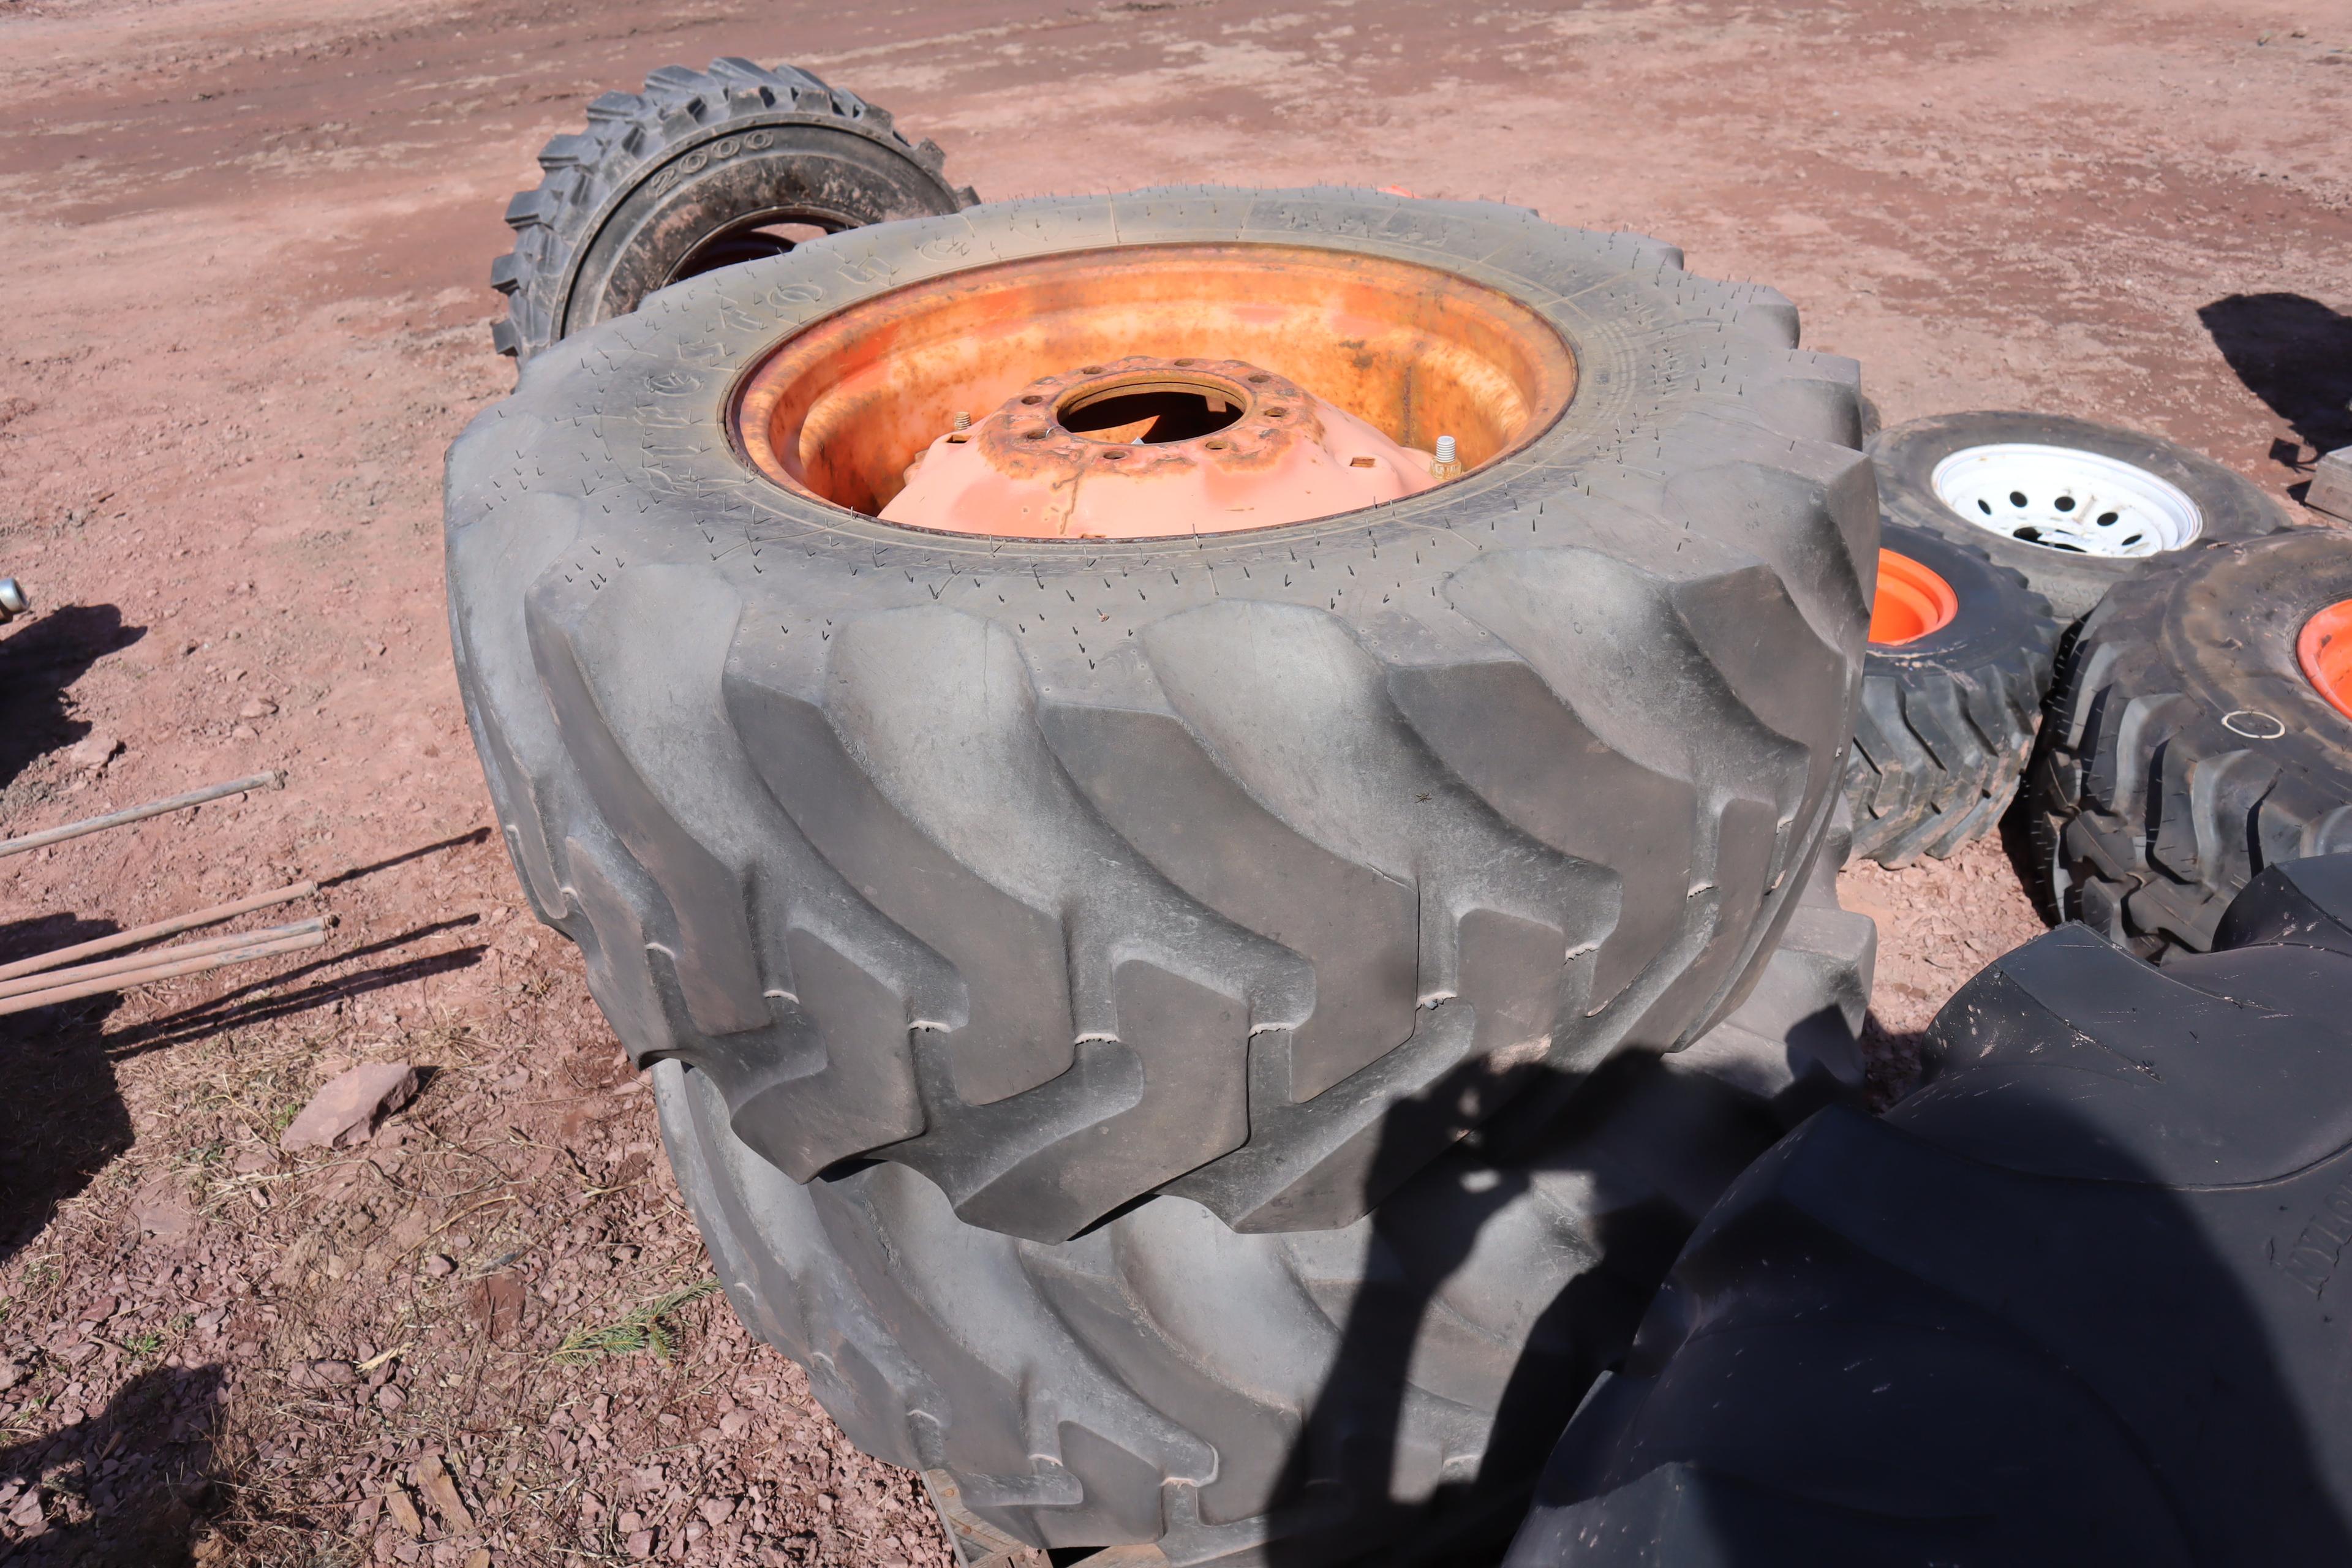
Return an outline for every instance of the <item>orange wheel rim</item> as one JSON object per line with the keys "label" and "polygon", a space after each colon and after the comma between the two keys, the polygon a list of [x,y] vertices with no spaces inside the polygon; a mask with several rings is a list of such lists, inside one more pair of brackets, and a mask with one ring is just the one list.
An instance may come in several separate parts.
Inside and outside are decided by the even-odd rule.
{"label": "orange wheel rim", "polygon": [[1884,548],[1879,552],[1876,595],[1869,631],[1869,642],[1875,647],[1897,647],[1920,639],[1949,625],[1958,614],[1957,594],[1942,576],[1915,560]]}
{"label": "orange wheel rim", "polygon": [[[991,264],[904,286],[846,308],[785,340],[743,379],[733,413],[737,447],[767,479],[799,494],[895,522],[1012,538],[1144,537],[1247,530],[1350,510],[1392,496],[1343,494],[1319,505],[1254,494],[1247,504],[1186,508],[1181,496],[1252,488],[1294,456],[1284,421],[1379,437],[1362,451],[1334,437],[1335,462],[1344,470],[1392,466],[1401,448],[1421,458],[1415,488],[1475,470],[1528,445],[1553,423],[1576,391],[1576,358],[1559,332],[1533,310],[1486,286],[1433,268],[1373,256],[1271,244],[1170,244],[1076,252]],[[1121,378],[1239,416],[1239,425],[1164,435],[1088,428],[1071,416]],[[921,464],[986,457],[1004,504],[890,508]],[[1021,500],[1100,483],[1120,499],[1092,522]],[[1285,397],[1257,396],[1278,381]]]}
{"label": "orange wheel rim", "polygon": [[2339,712],[2352,719],[2352,598],[2328,605],[2305,623],[2298,640],[2298,657],[2301,667],[2315,689]]}

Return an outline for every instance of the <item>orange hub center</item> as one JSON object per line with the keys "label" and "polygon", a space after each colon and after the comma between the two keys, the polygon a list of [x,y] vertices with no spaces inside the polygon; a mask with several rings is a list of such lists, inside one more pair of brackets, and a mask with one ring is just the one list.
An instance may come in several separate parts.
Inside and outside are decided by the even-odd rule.
{"label": "orange hub center", "polygon": [[1955,618],[1958,607],[1956,593],[1940,575],[1918,563],[1894,551],[1882,549],[1879,553],[1876,591],[1868,639],[1874,646],[1892,647],[1909,643],[1943,628]]}
{"label": "orange hub center", "polygon": [[976,423],[940,436],[908,466],[905,488],[880,510],[883,520],[947,531],[1024,537],[1137,538],[1220,531],[1297,521],[1400,498],[1436,484],[1433,454],[1402,448],[1380,431],[1284,379],[1243,362],[1134,358],[1045,378]]}
{"label": "orange hub center", "polygon": [[2303,628],[2298,640],[2298,658],[2305,676],[2332,707],[2352,719],[2352,598],[2327,606],[2311,618]]}
{"label": "orange hub center", "polygon": [[1157,537],[1270,527],[1396,499],[1452,475],[1430,472],[1440,437],[1453,437],[1463,473],[1525,446],[1555,420],[1576,389],[1575,362],[1558,332],[1524,305],[1452,273],[1381,258],[1275,245],[1163,245],[1073,253],[975,268],[887,292],[817,322],[777,346],[738,390],[734,433],[744,456],[770,479],[805,496],[909,526],[1011,537]]}

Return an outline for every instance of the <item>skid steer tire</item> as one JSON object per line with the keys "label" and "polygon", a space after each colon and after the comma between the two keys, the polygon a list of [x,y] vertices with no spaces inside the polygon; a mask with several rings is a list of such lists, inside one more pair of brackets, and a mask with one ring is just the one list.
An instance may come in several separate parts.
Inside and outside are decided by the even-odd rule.
{"label": "skid steer tire", "polygon": [[2020,412],[1972,412],[1927,416],[1882,430],[1869,440],[1886,520],[1983,551],[1998,564],[2021,574],[2063,620],[2074,621],[2090,612],[2111,587],[2181,555],[2180,549],[2141,556],[2105,556],[2046,546],[1978,525],[1947,505],[1934,488],[1937,467],[1953,455],[1974,447],[2021,445],[2081,452],[2136,467],[2176,488],[2197,508],[2197,535],[2184,545],[2258,537],[2291,525],[2289,516],[2256,485],[2215,460],[2161,437],[2067,416]]}
{"label": "skid steer tire", "polygon": [[1829,1108],[1748,1171],[1700,1226],[1644,1321],[1629,1361],[1592,1386],[1548,1467],[1507,1568],[1710,1568],[1779,1563],[2032,1568],[2225,1568],[2352,1561],[2352,1351],[2339,1293],[2352,1209],[2352,857],[2336,855],[2266,870],[2233,902],[2217,951],[2152,967],[2069,925],[2003,956],[1951,998],[1930,1030],[1945,1071],[1879,1120]]}
{"label": "skid steer tire", "polygon": [[1906,642],[1869,647],[1854,742],[1846,768],[1845,795],[1854,820],[1853,853],[1891,867],[1906,866],[1922,853],[1941,858],[1994,829],[2015,795],[2037,731],[2063,626],[2020,574],[1992,564],[1983,553],[1916,529],[1883,521],[1882,546],[1926,567],[1951,589],[1958,605],[1949,624]]}
{"label": "skid steer tire", "polygon": [[2210,947],[2222,910],[2256,873],[2280,861],[2352,848],[2352,718],[2328,701],[2300,666],[2300,634],[2319,610],[2352,597],[2352,535],[2315,527],[2198,551],[2183,561],[2118,588],[2080,630],[2052,701],[2048,743],[2032,766],[2024,805],[2037,896],[2048,918],[2078,920],[2143,957]]}
{"label": "skid steer tire", "polygon": [[556,136],[539,153],[543,181],[511,198],[505,218],[517,234],[515,249],[492,265],[491,285],[509,298],[509,314],[492,326],[495,349],[521,362],[573,331],[632,310],[650,291],[716,266],[790,250],[793,242],[761,231],[773,226],[796,225],[835,232],[890,220],[951,213],[976,201],[973,191],[947,184],[941,150],[931,141],[909,142],[885,110],[796,67],[725,58],[703,71],[667,66],[649,75],[643,93],[608,92],[588,106],[586,132]]}
{"label": "skid steer tire", "polygon": [[1377,1542],[1384,1562],[1461,1562],[1507,1539],[1532,1476],[1586,1381],[1625,1348],[1632,1325],[1696,1215],[1753,1157],[1814,1106],[1856,1099],[1874,928],[1835,906],[1833,860],[1825,857],[1759,986],[1727,1021],[1676,1057],[1625,1053],[1567,1091],[1511,1158],[1461,1146],[1412,1176],[1372,1215],[1336,1232],[1240,1235],[1190,1200],[1155,1196],[1074,1241],[1026,1242],[963,1224],[936,1185],[905,1166],[875,1163],[798,1184],[735,1138],[724,1098],[708,1076],[673,1061],[654,1069],[665,1141],[723,1283],[747,1325],[808,1367],[814,1393],[855,1443],[874,1455],[922,1471],[971,1562],[1012,1547],[1158,1546],[1142,1563],[1301,1565],[1347,1560]]}
{"label": "skid steer tire", "polygon": [[[1352,193],[1202,190],[1014,203],[848,234],[690,280],[541,356],[451,449],[446,507],[451,614],[461,685],[502,828],[535,909],[583,947],[593,991],[636,1061],[680,1057],[718,1086],[741,1139],[798,1181],[854,1157],[901,1161],[936,1182],[968,1223],[1059,1241],[1152,1191],[1178,1192],[1244,1231],[1342,1226],[1545,1070],[1582,1073],[1619,1048],[1685,1046],[1736,1004],[1780,931],[1835,806],[1859,678],[1878,521],[1848,360],[1801,353],[1779,295],[1693,279],[1654,241],[1559,229],[1521,210]],[[1517,299],[1574,347],[1583,381],[1565,414],[1524,447],[1451,483],[1373,509],[1282,527],[1168,540],[1013,540],[907,530],[783,489],[739,458],[726,427],[738,377],[802,324],[908,282],[1011,256],[1103,251],[1125,245],[1274,242],[1441,267]]]}

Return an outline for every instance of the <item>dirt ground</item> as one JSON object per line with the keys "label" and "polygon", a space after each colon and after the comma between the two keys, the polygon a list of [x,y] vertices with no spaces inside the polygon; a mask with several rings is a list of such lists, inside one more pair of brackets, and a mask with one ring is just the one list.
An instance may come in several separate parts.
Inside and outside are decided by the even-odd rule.
{"label": "dirt ground", "polygon": [[[504,200],[597,91],[723,53],[797,60],[889,106],[986,197],[1192,181],[1402,184],[1425,195],[1508,197],[1567,224],[1641,229],[1682,243],[1695,271],[1774,282],[1802,307],[1810,344],[1855,355],[1889,422],[1952,408],[2032,406],[2146,426],[2213,454],[2288,499],[2317,448],[2350,443],[2352,5],[2345,2],[1507,4],[1444,10],[1386,0],[1142,0],[1100,7],[896,0],[858,7],[528,0],[0,0],[1,568],[24,579],[42,613],[5,635],[0,829],[13,834],[270,766],[288,787],[0,863],[0,959],[308,876],[339,922],[322,951],[0,1022],[0,1555],[32,1562],[472,1564],[604,1561],[938,1564],[945,1547],[910,1478],[848,1451],[783,1359],[751,1342],[725,1309],[660,1155],[650,1103],[588,1001],[573,955],[522,912],[462,725],[444,633],[436,489],[442,447],[512,376],[487,347]],[[1969,973],[2040,927],[1995,845],[1939,865],[1847,873],[1848,896],[1882,922],[1876,1027],[1896,1051]],[[280,1159],[275,1131],[341,1066],[386,1058],[431,1068],[421,1099],[363,1150]]]}

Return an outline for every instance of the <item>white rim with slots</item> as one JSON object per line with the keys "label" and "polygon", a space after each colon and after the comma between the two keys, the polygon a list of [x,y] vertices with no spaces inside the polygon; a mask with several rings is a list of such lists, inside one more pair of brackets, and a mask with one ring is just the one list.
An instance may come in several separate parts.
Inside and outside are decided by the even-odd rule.
{"label": "white rim with slots", "polygon": [[2079,449],[2019,443],[1979,446],[1955,452],[1936,465],[1930,482],[1937,496],[1958,516],[1987,531],[2053,550],[2105,557],[2141,557],[2182,548],[2201,532],[2201,511],[2184,491],[2157,475],[2119,460]]}

